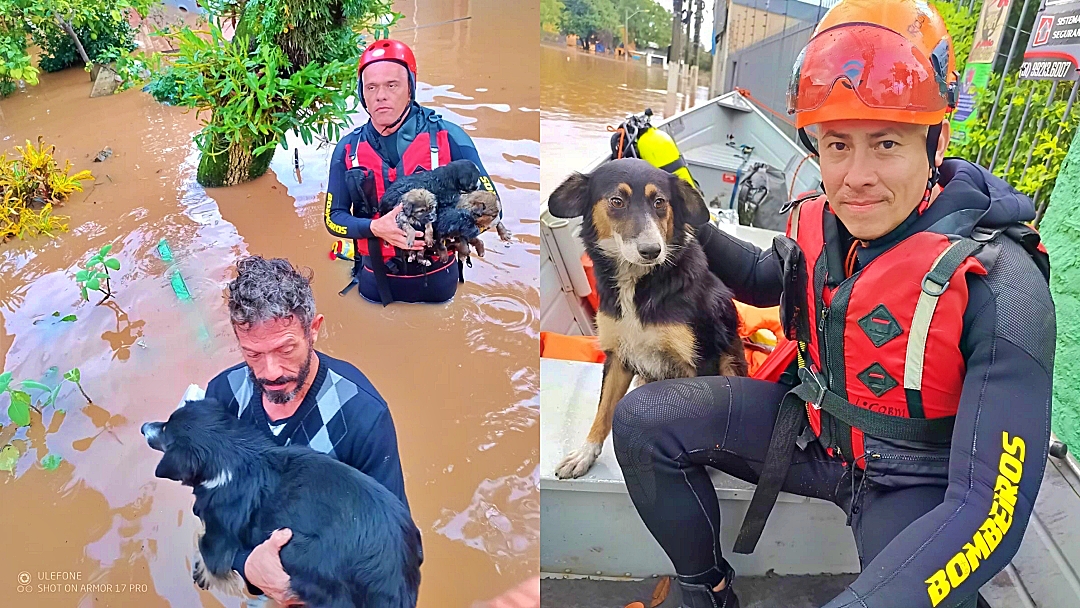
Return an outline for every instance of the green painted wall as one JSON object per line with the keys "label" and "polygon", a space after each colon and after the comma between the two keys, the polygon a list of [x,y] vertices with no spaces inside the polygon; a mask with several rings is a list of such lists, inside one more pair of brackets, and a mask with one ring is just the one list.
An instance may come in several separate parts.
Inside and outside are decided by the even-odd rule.
{"label": "green painted wall", "polygon": [[1053,396],[1053,431],[1069,445],[1071,453],[1080,454],[1080,143],[1079,130],[1063,163],[1046,213],[1040,225],[1040,232],[1050,256],[1051,270],[1051,291],[1056,310],[1057,332]]}

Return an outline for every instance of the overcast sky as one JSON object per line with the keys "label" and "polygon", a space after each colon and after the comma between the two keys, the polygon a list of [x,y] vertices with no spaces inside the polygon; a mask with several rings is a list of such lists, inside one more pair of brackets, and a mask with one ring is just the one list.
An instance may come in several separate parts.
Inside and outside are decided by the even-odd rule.
{"label": "overcast sky", "polygon": [[[705,15],[702,23],[701,40],[702,45],[707,49],[711,49],[711,43],[713,19],[713,9],[715,0],[705,0]],[[827,0],[796,0],[814,6],[818,6],[823,3],[827,6],[832,3]],[[656,0],[656,2],[670,11],[672,10],[672,0]],[[696,2],[696,0],[684,0],[684,6],[687,1]]]}

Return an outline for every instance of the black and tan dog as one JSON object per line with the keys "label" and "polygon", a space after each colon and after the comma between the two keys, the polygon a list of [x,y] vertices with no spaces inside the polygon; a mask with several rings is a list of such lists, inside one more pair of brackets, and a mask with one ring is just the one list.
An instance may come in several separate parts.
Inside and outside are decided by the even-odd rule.
{"label": "black and tan dog", "polygon": [[636,158],[606,162],[590,175],[573,174],[551,194],[547,204],[552,215],[563,218],[582,217],[581,237],[594,265],[599,303],[596,321],[599,344],[606,355],[599,408],[585,444],[562,461],[555,472],[559,478],[579,478],[593,465],[611,429],[615,405],[628,391],[635,374],[644,382],[703,375],[747,375],[747,362],[737,331],[738,319],[730,291],[709,269],[704,252],[694,236],[692,226],[704,224],[710,218],[702,195],[687,182]]}

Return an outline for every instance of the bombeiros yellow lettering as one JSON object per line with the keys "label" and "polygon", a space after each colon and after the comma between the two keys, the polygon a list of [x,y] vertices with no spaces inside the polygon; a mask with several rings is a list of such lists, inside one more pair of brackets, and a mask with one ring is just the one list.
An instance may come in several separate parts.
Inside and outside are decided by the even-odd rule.
{"label": "bombeiros yellow lettering", "polygon": [[963,583],[995,550],[1011,527],[1017,498],[1018,486],[1023,476],[1023,465],[1026,454],[1026,444],[1022,438],[1002,432],[1002,451],[998,465],[998,472],[993,491],[993,498],[987,518],[974,534],[971,541],[967,543],[938,570],[925,580],[932,605],[936,607],[957,587]]}

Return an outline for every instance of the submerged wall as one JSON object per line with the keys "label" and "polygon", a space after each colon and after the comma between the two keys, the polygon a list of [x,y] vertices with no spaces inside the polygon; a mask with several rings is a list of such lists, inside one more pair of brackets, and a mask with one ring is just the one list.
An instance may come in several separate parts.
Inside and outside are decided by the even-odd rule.
{"label": "submerged wall", "polygon": [[1055,362],[1053,400],[1053,429],[1060,439],[1069,444],[1071,453],[1080,454],[1080,144],[1080,132],[1077,133],[1063,163],[1046,213],[1040,225],[1040,231],[1050,255],[1051,271],[1051,290],[1056,309],[1057,329],[1057,342]]}

